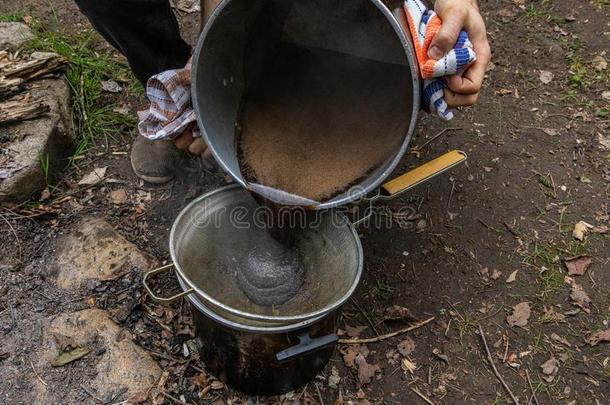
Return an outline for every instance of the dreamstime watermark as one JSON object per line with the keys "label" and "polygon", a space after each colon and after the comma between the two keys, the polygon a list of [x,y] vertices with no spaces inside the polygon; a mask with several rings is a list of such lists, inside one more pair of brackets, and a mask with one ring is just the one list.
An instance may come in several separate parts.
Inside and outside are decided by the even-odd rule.
{"label": "dreamstime watermark", "polygon": [[390,229],[397,226],[403,229],[414,229],[420,226],[422,217],[412,205],[404,205],[398,208],[390,208],[386,206],[374,204],[371,199],[362,197],[349,204],[329,209],[311,209],[295,206],[278,206],[273,208],[263,205],[259,205],[252,201],[242,204],[231,204],[227,206],[221,206],[207,199],[189,213],[191,226],[202,228],[213,227],[217,229],[228,226],[238,229],[306,229],[313,230],[328,226],[335,227],[345,226],[350,222],[363,228],[380,229]]}

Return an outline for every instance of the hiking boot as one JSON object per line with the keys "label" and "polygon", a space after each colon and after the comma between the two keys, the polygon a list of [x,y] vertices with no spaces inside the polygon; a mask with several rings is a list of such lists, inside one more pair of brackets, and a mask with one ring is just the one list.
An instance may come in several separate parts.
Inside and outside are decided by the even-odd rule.
{"label": "hiking boot", "polygon": [[169,182],[174,178],[176,165],[182,157],[182,152],[176,148],[171,140],[158,140],[152,141],[142,136],[138,136],[132,145],[131,154],[131,162],[132,168],[136,176],[149,183],[162,184]]}

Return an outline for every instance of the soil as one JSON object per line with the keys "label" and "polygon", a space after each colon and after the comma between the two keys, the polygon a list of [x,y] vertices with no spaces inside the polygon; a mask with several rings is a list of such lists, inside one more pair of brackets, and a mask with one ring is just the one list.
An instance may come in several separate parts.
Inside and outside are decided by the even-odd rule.
{"label": "soil", "polygon": [[241,129],[239,144],[242,154],[240,164],[244,172],[260,184],[315,201],[323,201],[344,190],[390,159],[398,148],[409,125],[411,101],[408,96],[410,87],[407,67],[382,63],[333,52],[281,44],[277,56],[248,92],[240,121]]}
{"label": "soil", "polygon": [[[130,135],[112,142],[108,153],[89,156],[67,172],[63,185],[73,184],[95,165],[108,166],[109,176],[121,183],[107,183],[71,194],[81,207],[70,204],[21,206],[16,217],[4,208],[0,224],[0,334],[0,397],[6,403],[25,403],[32,386],[6,383],[15,372],[25,381],[38,382],[29,362],[20,360],[41,343],[32,336],[40,319],[92,306],[111,311],[116,322],[133,333],[139,346],[155,355],[167,376],[163,383],[164,403],[291,403],[424,404],[422,396],[436,404],[511,404],[509,395],[492,371],[478,328],[484,331],[492,360],[506,384],[522,403],[559,404],[602,404],[610,402],[610,369],[607,343],[587,344],[589,334],[607,329],[610,318],[610,237],[602,232],[610,217],[610,162],[601,142],[608,142],[607,68],[596,71],[595,56],[607,57],[609,8],[606,2],[491,0],[481,2],[494,55],[478,105],[460,110],[448,125],[431,116],[422,116],[410,151],[396,175],[452,148],[468,152],[468,163],[388,204],[381,213],[394,215],[391,228],[360,227],[365,255],[365,275],[353,298],[342,310],[340,330],[365,339],[403,328],[409,321],[395,306],[407,308],[414,318],[435,320],[407,334],[363,345],[341,345],[324,372],[303,388],[279,398],[250,398],[216,383],[199,398],[200,362],[182,357],[183,344],[190,336],[170,334],[151,317],[149,309],[164,315],[179,330],[188,330],[190,319],[186,306],[178,302],[166,310],[145,298],[138,275],[69,292],[60,289],[46,271],[55,238],[73,223],[87,217],[106,217],[125,237],[156,258],[167,259],[167,233],[178,210],[195,197],[227,182],[220,172],[192,171],[167,187],[144,186],[131,173],[126,155],[109,153],[128,152]],[[30,9],[33,16],[54,25],[50,2],[33,0],[4,0],[2,12]],[[62,27],[79,30],[88,27],[70,1],[58,0],[52,6]],[[67,365],[61,377],[46,381],[64,390],[77,390],[89,374]],[[568,276],[563,260],[585,253],[593,262],[584,276]],[[507,318],[517,304],[528,301],[531,313],[523,327],[508,325]],[[579,284],[590,298],[590,307],[575,306],[569,283]],[[108,192],[120,186],[133,198],[119,207],[108,200]],[[572,228],[581,220],[593,225],[583,242],[573,239]],[[423,220],[407,221],[398,215],[406,207],[414,207]],[[5,341],[17,342],[20,352],[3,350]],[[552,72],[552,81],[545,83],[540,80],[541,70]],[[152,198],[139,201],[133,197],[148,192]],[[163,281],[177,289],[170,275]]]}

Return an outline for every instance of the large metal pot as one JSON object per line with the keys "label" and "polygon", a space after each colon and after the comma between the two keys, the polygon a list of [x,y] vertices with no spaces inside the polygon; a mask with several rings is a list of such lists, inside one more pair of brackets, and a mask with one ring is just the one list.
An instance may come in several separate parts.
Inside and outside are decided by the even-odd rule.
{"label": "large metal pot", "polygon": [[[315,226],[302,230],[294,242],[301,255],[305,273],[303,292],[278,307],[261,306],[254,304],[239,287],[237,279],[236,257],[249,251],[249,244],[267,232],[258,215],[260,208],[250,193],[235,184],[208,193],[196,199],[183,209],[175,221],[170,234],[170,251],[173,263],[148,273],[144,278],[144,284],[152,298],[161,303],[167,303],[185,295],[190,301],[200,347],[200,358],[213,373],[228,384],[245,392],[256,394],[272,394],[292,390],[311,380],[330,358],[337,340],[335,323],[337,311],[353,293],[361,277],[363,261],[361,244],[353,226],[343,214],[331,211],[319,212]],[[152,275],[174,268],[183,292],[171,298],[161,298],[148,281]]]}
{"label": "large metal pot", "polygon": [[[419,109],[420,87],[416,61],[409,36],[401,1],[358,0],[223,0],[209,18],[197,43],[193,58],[192,83],[192,101],[203,137],[220,166],[234,178],[237,183],[271,201],[285,205],[304,205],[314,209],[326,209],[355,201],[373,191],[395,168],[404,154],[411,139]],[[248,91],[248,86],[264,67],[278,42],[289,43],[338,52],[373,60],[403,66],[406,79],[403,93],[408,100],[406,109],[397,120],[409,117],[407,132],[396,134],[398,147],[391,156],[348,190],[325,201],[315,202],[282,193],[265,185],[248,182],[240,171],[236,141],[236,127],[241,104]],[[377,80],[379,76],[371,74],[370,80]]]}

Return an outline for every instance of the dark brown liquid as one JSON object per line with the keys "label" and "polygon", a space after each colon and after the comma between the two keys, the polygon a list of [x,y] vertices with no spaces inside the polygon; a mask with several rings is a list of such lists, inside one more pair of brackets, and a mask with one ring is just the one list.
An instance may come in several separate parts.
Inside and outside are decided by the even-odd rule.
{"label": "dark brown liquid", "polygon": [[386,161],[394,154],[408,128],[410,117],[409,74],[406,67],[378,62],[335,52],[281,44],[275,58],[256,83],[251,84],[240,118],[241,132],[238,143],[241,154],[240,161],[242,172],[248,180],[316,201],[323,201],[346,189]]}

